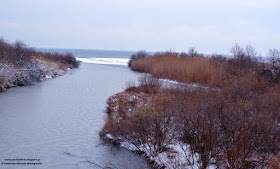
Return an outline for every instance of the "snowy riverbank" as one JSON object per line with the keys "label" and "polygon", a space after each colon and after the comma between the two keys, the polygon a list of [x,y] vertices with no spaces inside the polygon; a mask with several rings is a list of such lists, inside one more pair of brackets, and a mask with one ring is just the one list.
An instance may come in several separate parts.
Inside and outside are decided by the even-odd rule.
{"label": "snowy riverbank", "polygon": [[[120,146],[141,154],[152,163],[154,168],[166,168],[170,169],[175,168],[190,168],[197,169],[200,167],[199,154],[197,153],[193,153],[189,145],[180,141],[175,137],[169,138],[168,144],[166,146],[163,151],[158,152],[156,149],[157,147],[152,140],[142,140],[142,136],[140,136],[137,130],[131,129],[126,130],[127,126],[123,120],[130,121],[137,113],[141,108],[146,107],[152,107],[155,96],[141,92],[130,92],[126,91],[124,92],[115,94],[109,98],[107,102],[109,107],[107,109],[109,117],[109,120],[103,129],[100,133],[100,136],[105,140],[114,144],[119,144]],[[216,168],[215,165],[210,164],[207,168],[209,169]],[[153,138],[153,134],[149,133],[152,134],[148,137],[151,139]],[[165,95],[163,88],[161,94]],[[169,126],[170,130],[174,127]],[[135,124],[135,129],[138,126]],[[177,132],[173,132],[173,134]]]}
{"label": "snowy riverbank", "polygon": [[29,85],[39,81],[58,76],[60,76],[66,73],[68,69],[78,68],[80,62],[70,53],[61,54],[57,53],[43,52],[36,51],[25,44],[21,42],[9,43],[4,40],[5,39],[0,39],[0,92],[4,91],[8,88],[12,87]]}

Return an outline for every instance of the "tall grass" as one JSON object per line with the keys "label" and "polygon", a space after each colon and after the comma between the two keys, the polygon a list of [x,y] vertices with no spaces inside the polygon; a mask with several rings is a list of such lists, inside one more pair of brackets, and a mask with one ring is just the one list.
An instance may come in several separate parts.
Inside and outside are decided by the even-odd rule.
{"label": "tall grass", "polygon": [[133,61],[131,65],[131,69],[135,71],[143,72],[152,74],[155,78],[162,78],[174,80],[187,83],[196,83],[198,82],[204,84],[213,84],[217,85],[223,78],[222,73],[225,66],[221,63],[217,63],[213,64],[211,59],[206,58],[202,57],[178,57],[169,53],[168,55],[149,57]]}
{"label": "tall grass", "polygon": [[[162,54],[158,56],[154,55],[132,60],[130,66],[132,70],[140,72],[148,73],[157,78],[163,78],[167,79],[174,80],[185,83],[196,83],[212,87],[216,87],[220,88],[227,85],[229,81],[234,81],[238,79],[247,79],[248,81],[252,81],[256,83],[256,85],[262,85],[266,82],[271,83],[270,81],[279,82],[279,77],[280,73],[279,69],[274,69],[271,64],[258,62],[255,58],[245,56],[240,59],[236,58],[227,59],[223,57],[182,57],[176,53],[168,52],[169,53]],[[274,73],[276,75],[271,75]]]}

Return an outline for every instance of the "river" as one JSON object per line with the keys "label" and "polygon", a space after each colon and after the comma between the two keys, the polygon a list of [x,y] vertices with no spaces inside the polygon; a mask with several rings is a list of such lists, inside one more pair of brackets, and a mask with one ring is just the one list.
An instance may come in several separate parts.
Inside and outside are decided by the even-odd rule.
{"label": "river", "polygon": [[[98,134],[107,119],[106,108],[106,100],[110,96],[125,89],[127,81],[136,81],[140,74],[133,72],[128,68],[119,66],[82,63],[80,68],[71,70],[63,76],[41,82],[30,86],[18,87],[9,89],[5,92],[0,93],[0,163],[8,159],[22,158],[23,159],[40,159],[39,163],[43,163],[35,166],[21,164],[15,165],[0,165],[0,168],[25,169],[84,169],[101,168],[97,166],[99,165],[103,167],[114,166],[118,168],[148,168],[146,160],[142,157],[126,149],[112,146],[107,144],[103,144]],[[87,163],[87,159],[96,164]]]}

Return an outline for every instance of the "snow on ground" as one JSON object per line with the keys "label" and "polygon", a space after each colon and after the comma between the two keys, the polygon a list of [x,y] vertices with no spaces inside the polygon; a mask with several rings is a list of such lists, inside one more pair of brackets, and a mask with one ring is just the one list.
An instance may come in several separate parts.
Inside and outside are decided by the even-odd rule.
{"label": "snow on ground", "polygon": [[[169,85],[165,86],[167,87],[172,87],[172,84],[174,88],[175,87],[179,85],[180,86],[182,86],[194,88],[198,88],[207,90],[209,87],[207,86],[202,85],[194,83],[187,83],[179,82],[174,80],[164,79],[159,78],[159,80]],[[220,90],[217,88],[215,88],[215,90]]]}
{"label": "snow on ground", "polygon": [[[194,169],[199,169],[199,165],[200,165],[198,161],[200,155],[196,154],[192,155],[191,151],[190,150],[189,145],[181,142],[172,143],[167,147],[169,150],[163,152],[158,154],[157,156],[153,157],[148,153],[144,147],[144,145],[140,146],[139,149],[133,144],[129,142],[124,141],[120,141],[120,146],[128,149],[132,151],[136,151],[140,150],[141,151],[145,154],[147,158],[155,163],[154,167],[158,168],[175,169],[183,169],[187,168]],[[115,140],[115,138],[110,134],[106,134],[105,138],[107,138],[111,140]],[[209,169],[213,169],[217,168],[215,165],[211,164],[206,168]]]}
{"label": "snow on ground", "polygon": [[129,59],[119,58],[76,58],[79,60],[85,63],[103,64],[113,65],[117,65],[128,66],[128,63]]}
{"label": "snow on ground", "polygon": [[[194,88],[208,89],[210,87],[194,83],[187,83],[179,82],[175,80],[166,79],[160,78],[156,78],[160,81],[164,83],[162,83],[163,85],[163,87],[171,88],[174,87],[182,86]],[[152,77],[152,75],[147,73],[142,73],[140,74],[146,75]],[[216,90],[219,90],[217,87]]]}
{"label": "snow on ground", "polygon": [[45,78],[47,79],[51,79],[53,77],[50,75],[46,75]]}

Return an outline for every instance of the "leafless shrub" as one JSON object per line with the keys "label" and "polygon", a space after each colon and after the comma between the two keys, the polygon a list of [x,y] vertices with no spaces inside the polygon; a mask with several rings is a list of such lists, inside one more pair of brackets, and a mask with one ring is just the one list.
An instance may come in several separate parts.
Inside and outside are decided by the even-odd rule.
{"label": "leafless shrub", "polygon": [[227,59],[224,55],[218,54],[211,54],[213,55],[209,58],[211,58],[220,62],[224,62],[228,60]]}
{"label": "leafless shrub", "polygon": [[144,50],[140,51],[135,54],[131,55],[131,57],[129,61],[128,66],[130,67],[133,60],[141,59],[147,57],[148,55],[149,54],[145,51]]}
{"label": "leafless shrub", "polygon": [[162,84],[157,78],[152,77],[148,75],[144,75],[140,77],[139,78],[139,85],[142,91],[149,94],[157,93],[157,91],[161,88]]}
{"label": "leafless shrub", "polygon": [[181,57],[189,57],[188,53],[184,52],[182,52],[178,55]]}
{"label": "leafless shrub", "polygon": [[235,44],[230,50],[234,57],[234,59],[229,59],[229,63],[232,64],[233,67],[235,67],[234,69],[238,68],[238,69],[242,68],[241,69],[247,68],[248,69],[255,69],[255,71],[259,71],[260,69],[260,65],[256,56],[257,56],[257,54],[255,48],[250,45],[246,45],[245,48],[241,47],[239,44]]}
{"label": "leafless shrub", "polygon": [[245,47],[245,51],[244,51],[246,56],[249,57],[257,57],[257,53],[255,48],[254,47],[250,45],[246,45]]}
{"label": "leafless shrub", "polygon": [[77,60],[73,55],[72,53],[66,53],[63,57],[63,58],[65,61],[66,62],[71,65],[72,68],[78,68],[80,64],[80,61],[77,61]]}
{"label": "leafless shrub", "polygon": [[165,150],[166,150],[167,146],[171,143],[172,138],[168,135],[170,132],[171,128],[171,115],[166,113],[158,107],[152,107],[150,108],[146,108],[138,110],[134,116],[126,121],[126,127],[130,130],[125,137],[128,141],[133,142],[136,146],[137,144],[141,145],[143,149],[144,147],[144,151],[151,155],[153,157],[155,157],[159,153]]}
{"label": "leafless shrub", "polygon": [[269,58],[271,63],[273,66],[273,68],[278,69],[278,66],[280,62],[280,51],[276,49],[269,49],[268,54],[267,54]]}
{"label": "leafless shrub", "polygon": [[246,54],[245,53],[244,49],[238,44],[236,43],[230,50],[230,51],[236,59],[240,60],[244,58]]}
{"label": "leafless shrub", "polygon": [[203,55],[198,53],[196,49],[194,48],[196,47],[193,47],[189,48],[187,55],[190,57],[203,57]]}
{"label": "leafless shrub", "polygon": [[173,117],[173,112],[169,109],[163,104],[159,104],[160,102],[164,103],[167,98],[157,98],[154,106],[148,107],[142,107],[137,109],[132,115],[123,117],[123,120],[118,119],[117,121],[108,121],[100,134],[102,137],[106,133],[110,133],[117,138],[121,138],[121,141],[128,142],[134,145],[139,151],[144,152],[149,156],[156,157],[160,153],[166,150],[168,145],[171,143],[174,138],[172,129]]}
{"label": "leafless shrub", "polygon": [[179,56],[179,53],[174,51],[170,49],[171,50],[169,50],[162,52],[157,52],[152,55],[152,56],[157,57],[165,56],[170,55],[175,56]]}

